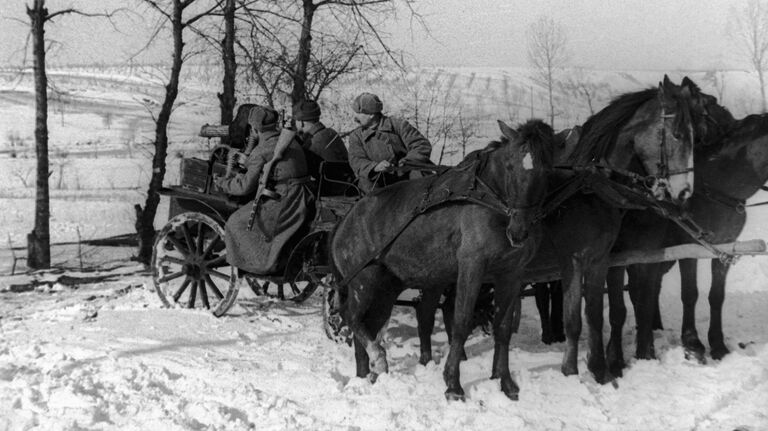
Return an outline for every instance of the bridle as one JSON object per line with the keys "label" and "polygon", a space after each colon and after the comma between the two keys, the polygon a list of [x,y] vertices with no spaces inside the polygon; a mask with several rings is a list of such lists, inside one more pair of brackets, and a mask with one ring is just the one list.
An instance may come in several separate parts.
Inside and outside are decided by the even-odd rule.
{"label": "bridle", "polygon": [[[693,171],[693,167],[686,167],[681,169],[671,170],[669,167],[669,157],[667,152],[668,148],[666,137],[666,119],[676,119],[677,114],[667,114],[665,110],[663,102],[660,103],[661,110],[660,117],[662,124],[660,131],[659,150],[659,160],[657,164],[657,175],[647,175],[644,180],[645,187],[651,189],[658,184],[668,184],[671,177],[676,175],[687,174]],[[693,128],[689,120],[688,122],[688,130],[692,148],[694,135]]]}

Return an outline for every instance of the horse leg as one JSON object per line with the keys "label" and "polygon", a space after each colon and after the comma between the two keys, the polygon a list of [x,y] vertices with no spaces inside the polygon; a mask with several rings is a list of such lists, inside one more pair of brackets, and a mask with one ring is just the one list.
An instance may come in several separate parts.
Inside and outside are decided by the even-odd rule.
{"label": "horse leg", "polygon": [[509,398],[513,400],[518,400],[519,388],[512,378],[509,369],[509,345],[514,326],[514,319],[515,305],[520,293],[520,288],[518,277],[499,277],[496,281],[494,291],[494,298],[496,306],[493,320],[494,348],[494,356],[491,379],[499,378],[502,392]]}
{"label": "horse leg", "polygon": [[685,353],[685,358],[694,358],[700,363],[706,363],[705,354],[706,348],[700,340],[697,332],[695,320],[695,309],[699,294],[697,284],[697,260],[693,259],[685,259],[678,261],[681,278],[681,298],[683,305],[683,311],[681,335],[681,340]]}
{"label": "horse leg", "polygon": [[660,272],[657,264],[637,264],[628,266],[630,290],[635,292],[635,304],[637,329],[636,344],[636,358],[641,359],[655,359],[655,355],[653,335],[653,319],[658,288],[660,284],[660,276],[656,277]]}
{"label": "horse leg", "polygon": [[550,317],[550,285],[547,283],[534,283],[533,286],[536,304],[539,314],[541,323],[541,341],[545,344],[549,345],[553,342],[553,338]]}
{"label": "horse leg", "polygon": [[582,273],[583,275],[582,264],[578,256],[572,255],[568,263],[562,266],[563,283],[564,325],[566,340],[566,346],[561,367],[561,370],[564,375],[578,375],[577,357],[578,353],[578,344],[581,331]]}
{"label": "horse leg", "polygon": [[725,283],[727,274],[731,266],[726,264],[717,259],[713,259],[711,264],[712,274],[712,283],[709,294],[710,312],[710,326],[708,334],[708,339],[710,346],[712,359],[719,360],[730,352],[724,342],[724,338],[722,330],[722,312],[725,296]]}
{"label": "horse leg", "polygon": [[[397,289],[388,288],[375,293],[373,303],[375,306],[370,308],[365,318],[365,326],[369,334],[375,335],[375,339],[374,346],[380,350],[374,349],[372,355],[371,348],[367,348],[366,350],[370,359],[369,363],[371,368],[371,372],[368,376],[371,382],[374,384],[379,374],[388,372],[388,365],[386,359],[386,352],[381,346],[381,341],[382,331],[386,329],[385,326],[389,320],[395,302],[401,290]],[[380,356],[374,356],[377,352]]]}
{"label": "horse leg", "polygon": [[625,267],[613,267],[608,270],[606,279],[608,291],[609,307],[609,318],[611,329],[610,338],[607,347],[606,356],[609,372],[614,376],[621,377],[626,364],[623,357],[622,340],[622,333],[627,311],[624,301],[624,279]]}
{"label": "horse leg", "polygon": [[589,331],[589,343],[590,349],[588,357],[588,368],[592,373],[598,383],[604,384],[614,379],[607,370],[603,336],[604,317],[603,319],[604,291],[608,266],[607,260],[593,265],[591,269],[586,273],[585,280],[585,311],[587,323]]}
{"label": "horse leg", "polygon": [[431,341],[431,336],[434,328],[435,314],[440,300],[441,292],[435,289],[421,291],[421,299],[416,303],[415,308],[417,320],[419,341],[420,341],[420,356],[419,363],[425,365],[432,360]]}
{"label": "horse leg", "polygon": [[565,341],[565,336],[563,330],[563,289],[561,280],[557,280],[549,283],[549,290],[551,298],[550,326],[552,331],[552,342],[561,342]]}
{"label": "horse leg", "polygon": [[461,357],[464,351],[464,344],[471,330],[471,322],[477,299],[481,286],[483,268],[480,264],[472,263],[474,256],[466,259],[459,259],[459,271],[455,294],[454,316],[452,328],[452,338],[449,353],[447,357],[443,375],[447,388],[445,395],[448,400],[465,400],[464,391],[460,384],[460,365]]}
{"label": "horse leg", "polygon": [[370,373],[363,373],[369,370],[373,377],[387,371],[386,353],[376,339],[376,332],[371,332],[368,315],[375,298],[377,290],[389,290],[388,283],[392,277],[388,277],[384,269],[379,266],[369,266],[362,270],[349,285],[350,292],[347,301],[346,314],[346,320],[350,329],[355,337],[355,353],[358,377],[366,377]]}
{"label": "horse leg", "polygon": [[[453,320],[455,304],[455,287],[445,291],[445,301],[441,307],[444,323],[449,345],[452,340],[453,334],[452,330],[453,326]],[[462,361],[467,360],[467,355],[462,344],[461,349],[462,352],[461,357]]]}

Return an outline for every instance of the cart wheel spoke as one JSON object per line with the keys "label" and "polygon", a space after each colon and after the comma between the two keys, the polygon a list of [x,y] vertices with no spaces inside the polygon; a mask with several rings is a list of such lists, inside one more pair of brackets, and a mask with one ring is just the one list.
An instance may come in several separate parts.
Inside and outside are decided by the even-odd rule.
{"label": "cart wheel spoke", "polygon": [[301,291],[296,284],[297,283],[291,282],[290,281],[289,285],[291,288],[292,292],[294,296],[298,295],[302,292]]}
{"label": "cart wheel spoke", "polygon": [[192,254],[196,254],[197,252],[194,240],[193,240],[191,232],[187,224],[188,223],[183,223],[181,226],[182,231],[186,242],[188,246],[188,248]]}
{"label": "cart wheel spoke", "polygon": [[204,280],[200,279],[202,280],[198,280],[198,286],[200,295],[203,305],[206,309],[210,309],[210,305],[209,302],[206,288],[205,284],[206,284]]}
{"label": "cart wheel spoke", "polygon": [[176,257],[167,255],[160,258],[161,262],[168,262],[180,265],[184,265],[188,262],[184,259],[183,259]]}
{"label": "cart wheel spoke", "polygon": [[205,265],[210,268],[217,268],[228,265],[226,261],[226,256],[224,255],[220,255],[210,260],[206,261],[205,260]]}
{"label": "cart wheel spoke", "polygon": [[196,249],[200,254],[204,249],[204,244],[205,240],[204,229],[205,225],[202,223],[198,223],[197,236],[196,240],[197,239]]}
{"label": "cart wheel spoke", "polygon": [[176,235],[168,235],[167,238],[181,254],[185,257],[189,257],[191,253],[189,248],[181,243],[181,241],[174,236]]}
{"label": "cart wheel spoke", "polygon": [[190,293],[187,305],[188,308],[194,308],[195,304],[197,289],[197,281],[195,281],[191,289],[190,288]]}
{"label": "cart wheel spoke", "polygon": [[183,293],[187,288],[192,280],[188,277],[187,277],[179,288],[174,293],[172,297],[174,302],[177,303],[179,299]]}
{"label": "cart wheel spoke", "polygon": [[231,277],[225,274],[221,273],[217,271],[209,271],[208,273],[212,276],[216,277],[225,281],[229,282],[231,281]]}
{"label": "cart wheel spoke", "polygon": [[205,249],[202,255],[204,259],[207,256],[209,256],[215,246],[218,245],[222,238],[218,236],[214,236],[214,237]]}
{"label": "cart wheel spoke", "polygon": [[218,299],[222,299],[224,296],[215,284],[211,278],[207,273],[205,276],[205,281],[208,286],[209,289],[216,295]]}
{"label": "cart wheel spoke", "polygon": [[186,275],[186,272],[183,270],[177,272],[166,275],[158,280],[158,282],[162,283],[166,283],[168,282]]}

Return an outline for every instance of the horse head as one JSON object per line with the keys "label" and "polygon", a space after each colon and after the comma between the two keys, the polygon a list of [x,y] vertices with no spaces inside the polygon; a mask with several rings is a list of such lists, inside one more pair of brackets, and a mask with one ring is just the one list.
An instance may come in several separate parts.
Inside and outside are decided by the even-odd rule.
{"label": "horse head", "polygon": [[501,188],[507,203],[509,218],[506,232],[511,245],[520,248],[528,237],[530,228],[536,223],[546,193],[547,173],[553,168],[554,133],[551,127],[540,120],[530,120],[515,130],[499,120],[498,122],[502,135],[502,140],[498,150],[500,155],[492,158],[504,172],[502,176],[497,174],[495,178],[504,178]]}
{"label": "horse head", "polygon": [[659,200],[670,198],[674,202],[679,203],[688,199],[693,192],[694,181],[693,174],[693,145],[695,137],[690,108],[691,102],[691,88],[674,85],[666,75],[664,81],[659,83],[656,93],[656,97],[652,97],[638,108],[626,128],[635,133],[627,139],[633,147],[631,153],[637,155],[644,168],[646,176],[646,186],[649,187],[654,197]]}
{"label": "horse head", "polygon": [[706,146],[720,142],[728,131],[732,128],[736,121],[732,114],[724,107],[719,105],[716,97],[702,92],[698,85],[686,76],[681,82],[681,86],[689,88],[691,93],[691,102],[690,107],[696,138],[695,144]]}

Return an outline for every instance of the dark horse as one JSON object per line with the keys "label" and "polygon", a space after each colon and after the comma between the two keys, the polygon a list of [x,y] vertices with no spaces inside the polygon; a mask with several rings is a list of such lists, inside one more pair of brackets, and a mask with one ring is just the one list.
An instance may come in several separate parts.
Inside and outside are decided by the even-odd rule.
{"label": "dark horse", "polygon": [[[746,220],[743,202],[758,191],[768,180],[768,115],[751,115],[736,121],[725,108],[717,105],[715,97],[699,92],[697,87],[695,94],[702,102],[704,115],[712,132],[695,149],[697,188],[688,204],[689,216],[704,229],[712,234],[706,239],[712,243],[733,242],[741,232]],[[628,267],[630,295],[635,305],[638,324],[638,357],[654,358],[652,326],[645,322],[655,322],[659,327],[658,298],[662,276],[675,262],[657,264],[635,265]],[[697,259],[678,260],[680,266],[683,312],[681,336],[686,355],[704,361],[706,349],[700,340],[695,325],[695,307],[698,297],[696,270]],[[722,308],[725,296],[725,282],[730,263],[713,258],[711,263],[712,279],[709,298],[711,311],[708,337],[712,357],[717,360],[725,356],[729,351],[725,344],[722,329]],[[638,232],[636,223],[623,228],[624,242],[629,244],[643,237],[648,248],[696,242],[691,236],[675,225],[668,222],[652,236],[647,232]],[[623,299],[619,289],[623,283],[623,268],[616,268],[609,287],[611,294],[611,309],[616,309],[625,314]],[[633,219],[647,223],[654,218],[647,214],[633,214]]]}
{"label": "dark horse", "polygon": [[[509,373],[508,353],[513,321],[513,302],[519,296],[521,272],[535,252],[542,235],[541,225],[536,222],[541,203],[546,193],[547,175],[552,163],[552,128],[536,119],[514,130],[499,121],[503,137],[458,166],[440,175],[399,183],[376,191],[358,202],[340,223],[331,238],[330,254],[337,280],[341,280],[342,313],[354,336],[357,376],[374,378],[388,370],[385,352],[376,335],[385,328],[397,296],[406,288],[415,288],[439,294],[455,285],[455,302],[451,344],[444,371],[447,399],[464,399],[464,393],[459,380],[459,365],[476,301],[483,282],[493,283],[495,306],[493,324],[495,347],[491,378],[500,378],[502,391],[511,399],[517,399],[519,389]],[[432,189],[435,195],[449,197],[456,191],[447,185],[453,182],[473,184],[475,200],[448,200],[427,209],[424,205]]]}
{"label": "dark horse", "polygon": [[[666,77],[659,87],[620,96],[584,124],[581,136],[569,159],[574,166],[606,166],[619,183],[634,175],[643,176],[658,200],[669,194],[674,202],[681,202],[689,196],[693,187],[693,126],[690,115],[690,89],[672,84]],[[589,345],[588,368],[599,382],[610,381],[615,375],[617,360],[610,345],[606,354],[603,344],[603,295],[610,251],[618,235],[625,210],[607,194],[592,186],[590,194],[582,190],[566,199],[544,219],[546,241],[542,244],[539,253],[529,265],[529,272],[535,273],[543,269],[550,271],[553,266],[559,267],[563,282],[566,347],[561,371],[566,375],[577,374],[578,341],[581,330],[581,299],[585,298],[585,312],[589,329]],[[565,189],[580,177],[572,174],[554,174],[549,188],[556,190]]]}

